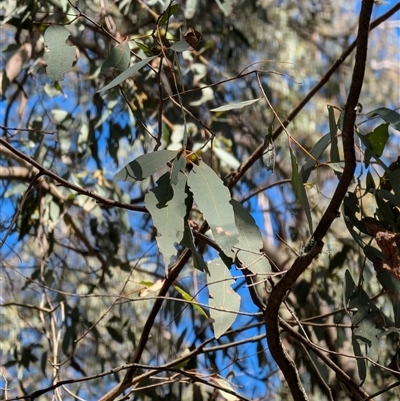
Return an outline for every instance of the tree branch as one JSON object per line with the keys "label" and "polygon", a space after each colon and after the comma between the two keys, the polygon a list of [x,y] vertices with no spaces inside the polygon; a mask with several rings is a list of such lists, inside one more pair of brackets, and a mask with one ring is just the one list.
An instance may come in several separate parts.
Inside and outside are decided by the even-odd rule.
{"label": "tree branch", "polygon": [[[273,141],[277,138],[298,114],[322,87],[328,82],[331,77],[352,52],[355,49],[358,37],[348,48],[344,50],[342,54],[332,65],[323,77],[295,107],[288,115],[283,122],[283,126],[278,126],[273,133]],[[250,167],[262,156],[263,148],[263,144],[260,144],[250,157],[239,167],[237,171],[233,174],[228,186],[229,188],[233,188]],[[399,2],[385,13],[370,24],[369,30],[372,30],[388,19],[398,11],[400,10],[400,2]]]}
{"label": "tree branch", "polygon": [[147,212],[147,209],[143,206],[134,205],[126,203],[103,197],[90,190],[88,190],[77,185],[73,184],[49,170],[33,159],[17,149],[8,142],[3,138],[0,138],[0,145],[2,145],[11,152],[28,163],[32,166],[36,168],[41,174],[49,177],[60,184],[60,185],[70,189],[82,195],[84,195],[94,199],[99,203],[112,207],[117,207],[133,211]]}
{"label": "tree branch", "polygon": [[347,102],[344,113],[344,121],[342,134],[345,164],[342,176],[332,198],[313,235],[305,249],[305,254],[298,257],[286,274],[273,289],[269,297],[264,319],[267,329],[267,336],[270,352],[283,373],[295,400],[303,401],[309,399],[302,385],[296,366],[282,344],[279,331],[279,308],[291,287],[321,251],[323,247],[323,239],[332,223],[338,215],[340,206],[353,177],[356,165],[354,145],[354,127],[356,116],[356,109],[363,83],[365,71],[368,45],[369,26],[374,0],[364,0],[361,7],[357,40],[357,49],[352,79]]}

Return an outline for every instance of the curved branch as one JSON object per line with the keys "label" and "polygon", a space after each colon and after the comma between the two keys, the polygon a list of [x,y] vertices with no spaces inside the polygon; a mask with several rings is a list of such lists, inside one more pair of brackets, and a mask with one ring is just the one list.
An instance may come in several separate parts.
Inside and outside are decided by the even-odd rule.
{"label": "curved branch", "polygon": [[[332,65],[326,73],[321,79],[298,104],[288,115],[284,121],[282,126],[280,125],[273,131],[273,141],[277,138],[298,114],[314,96],[329,80],[334,73],[353,51],[356,46],[358,37],[348,48],[344,50],[342,54]],[[229,188],[233,188],[251,166],[262,156],[263,148],[263,144],[260,144],[250,157],[239,167],[237,171],[233,174],[228,186]],[[370,30],[374,29],[388,19],[398,11],[400,10],[400,1],[388,11],[380,17],[375,20],[370,24],[369,29]]]}
{"label": "curved branch", "polygon": [[338,215],[340,206],[353,177],[356,165],[354,142],[354,127],[356,116],[356,109],[363,83],[365,71],[368,45],[369,26],[374,0],[364,0],[361,7],[357,40],[357,49],[351,85],[344,113],[344,121],[342,134],[345,164],[342,176],[331,200],[325,212],[305,249],[305,254],[298,257],[286,274],[277,284],[270,294],[267,307],[263,317],[267,328],[267,336],[270,352],[283,373],[295,400],[308,400],[307,395],[302,385],[296,366],[283,346],[280,336],[278,315],[280,306],[291,287],[321,251],[323,247],[323,239],[332,223]]}

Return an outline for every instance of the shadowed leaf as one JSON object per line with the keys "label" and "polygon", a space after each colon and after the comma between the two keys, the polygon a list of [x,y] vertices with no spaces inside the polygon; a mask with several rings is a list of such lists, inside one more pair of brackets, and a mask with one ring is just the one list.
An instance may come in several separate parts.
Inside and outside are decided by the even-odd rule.
{"label": "shadowed leaf", "polygon": [[170,161],[176,157],[177,152],[169,150],[160,150],[158,151],[139,156],[139,157],[129,163],[118,172],[114,177],[115,180],[133,182],[137,181],[141,181],[146,178],[150,176],[163,167]]}

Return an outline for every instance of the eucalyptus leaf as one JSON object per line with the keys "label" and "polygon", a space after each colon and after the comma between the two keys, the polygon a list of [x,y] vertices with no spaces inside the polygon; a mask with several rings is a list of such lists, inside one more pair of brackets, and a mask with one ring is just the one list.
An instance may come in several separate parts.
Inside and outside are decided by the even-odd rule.
{"label": "eucalyptus leaf", "polygon": [[320,138],[319,140],[312,148],[309,153],[314,157],[307,156],[305,164],[302,167],[300,172],[303,183],[307,182],[310,175],[316,164],[316,159],[317,161],[331,141],[331,134],[327,134]]}
{"label": "eucalyptus leaf", "polygon": [[190,45],[185,41],[187,40],[181,40],[176,42],[169,48],[172,50],[179,53],[179,52],[183,52],[188,50],[189,48],[190,50]]}
{"label": "eucalyptus leaf", "polygon": [[158,56],[152,56],[138,62],[134,64],[119,75],[107,85],[104,87],[98,90],[97,92],[102,92],[110,89],[118,85],[136,73],[142,68]]}
{"label": "eucalyptus leaf", "polygon": [[120,71],[124,71],[128,68],[130,60],[130,48],[128,42],[123,42],[113,48],[109,55],[104,62],[101,68],[101,73],[106,74],[112,72],[116,70]]}
{"label": "eucalyptus leaf", "polygon": [[170,150],[160,150],[158,151],[139,156],[139,157],[129,163],[118,172],[114,177],[115,180],[133,182],[137,181],[141,181],[150,176],[163,167],[177,156],[177,152]]}
{"label": "eucalyptus leaf", "polygon": [[352,338],[352,342],[354,353],[354,355],[358,357],[356,360],[357,362],[359,378],[363,383],[365,379],[367,374],[367,370],[366,361],[363,354],[361,350],[361,348],[356,336],[353,333]]}
{"label": "eucalyptus leaf", "polygon": [[311,234],[313,231],[312,220],[311,216],[311,212],[309,204],[301,174],[299,174],[297,161],[293,151],[289,145],[289,147],[291,158],[292,172],[292,176],[291,180],[295,194],[305,213],[308,221],[310,232]]}
{"label": "eucalyptus leaf", "polygon": [[[234,312],[239,312],[241,297],[232,289],[231,285],[234,281],[227,267],[220,257],[208,263],[208,268],[211,274],[207,276],[208,289],[210,294],[209,303],[210,307],[217,308],[220,310],[210,309],[210,315],[214,320],[213,326],[214,330],[214,334],[217,339],[231,327],[237,316]],[[228,312],[224,310],[230,310]]]}
{"label": "eucalyptus leaf", "polygon": [[64,74],[70,71],[73,62],[76,54],[76,47],[67,45],[66,40],[70,35],[69,31],[63,25],[51,25],[45,30],[44,37],[45,45],[47,50],[44,57],[47,64],[46,72],[49,78],[55,81],[60,81],[64,79]]}
{"label": "eucalyptus leaf", "polygon": [[389,109],[384,107],[380,107],[366,114],[367,117],[370,118],[377,116],[379,116],[385,121],[398,131],[400,131],[400,114],[395,111]]}
{"label": "eucalyptus leaf", "polygon": [[163,255],[166,270],[171,263],[171,258],[178,252],[174,245],[180,243],[183,238],[184,232],[184,220],[186,213],[186,206],[185,202],[187,195],[185,190],[186,186],[186,175],[180,172],[178,178],[176,185],[171,185],[168,172],[157,180],[157,186],[145,195],[145,204],[151,215],[155,226],[159,235],[156,238],[160,251]]}
{"label": "eucalyptus leaf", "polygon": [[340,160],[338,145],[337,132],[338,130],[336,122],[334,113],[334,109],[332,106],[328,106],[329,122],[329,127],[330,133],[329,131],[331,141],[330,156],[330,161],[333,162],[339,162]]}
{"label": "eucalyptus leaf", "polygon": [[187,301],[202,315],[206,318],[208,319],[208,316],[204,309],[196,302],[194,301],[194,297],[192,296],[179,286],[175,284],[174,286],[173,286],[178,293]]}
{"label": "eucalyptus leaf", "polygon": [[208,165],[200,160],[199,165],[194,165],[188,177],[188,184],[196,202],[211,228],[215,240],[227,256],[233,256],[232,250],[233,246],[237,244],[238,240],[238,231],[235,222],[235,218],[232,206],[229,202],[231,198],[229,190],[222,181]]}
{"label": "eucalyptus leaf", "polygon": [[263,245],[263,239],[260,230],[256,224],[254,219],[248,211],[244,208],[242,204],[233,199],[230,202],[233,207],[236,225],[239,231],[239,241],[235,246],[235,250],[237,251],[236,256],[244,266],[248,268],[252,273],[264,275],[272,270],[269,262],[266,257],[265,258],[261,252]]}
{"label": "eucalyptus leaf", "polygon": [[250,106],[250,105],[255,103],[262,99],[262,97],[259,97],[261,98],[235,103],[230,103],[216,108],[209,110],[212,112],[220,112],[232,110],[236,109],[240,109],[244,107]]}

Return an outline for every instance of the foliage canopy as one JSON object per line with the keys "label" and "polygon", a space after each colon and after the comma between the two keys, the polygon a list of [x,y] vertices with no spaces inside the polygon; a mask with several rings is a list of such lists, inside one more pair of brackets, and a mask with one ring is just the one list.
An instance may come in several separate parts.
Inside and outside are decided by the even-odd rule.
{"label": "foliage canopy", "polygon": [[2,9],[1,131],[0,152],[2,259],[1,288],[1,399],[61,399],[113,400],[125,396],[135,400],[278,399],[368,399],[382,394],[385,400],[396,399],[400,364],[398,342],[400,323],[400,163],[399,64],[398,31],[390,23],[400,4],[382,5],[366,0],[359,7],[350,2],[189,0],[182,2],[145,0],[91,1],[50,0],[7,2]]}

